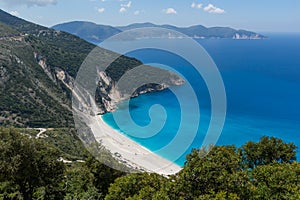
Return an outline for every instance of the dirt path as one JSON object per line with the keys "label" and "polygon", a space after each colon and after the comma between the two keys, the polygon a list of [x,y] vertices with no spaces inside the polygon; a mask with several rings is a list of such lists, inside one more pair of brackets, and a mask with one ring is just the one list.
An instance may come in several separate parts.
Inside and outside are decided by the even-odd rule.
{"label": "dirt path", "polygon": [[41,138],[46,136],[42,134],[44,133],[48,130],[44,128],[38,128],[35,130],[39,130],[40,132],[36,135],[35,139],[36,137],[36,139]]}

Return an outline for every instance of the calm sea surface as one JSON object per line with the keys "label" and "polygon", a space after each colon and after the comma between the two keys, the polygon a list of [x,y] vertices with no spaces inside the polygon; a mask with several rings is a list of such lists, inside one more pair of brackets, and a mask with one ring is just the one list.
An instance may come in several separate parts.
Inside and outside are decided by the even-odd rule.
{"label": "calm sea surface", "polygon": [[[227,114],[224,128],[216,145],[234,145],[239,146],[248,141],[258,141],[263,135],[278,137],[287,142],[294,142],[300,149],[300,34],[268,34],[269,39],[263,40],[238,40],[216,39],[198,40],[214,60],[223,78],[227,97]],[[181,114],[180,105],[184,104],[188,108],[190,104],[186,89],[187,85],[172,88],[185,97],[183,102],[179,102],[175,95],[169,90],[143,95],[130,100],[130,113],[135,123],[141,126],[145,126],[150,123],[149,110],[153,104],[160,104],[165,108],[167,115],[165,125],[161,131],[151,138],[141,138],[128,135],[129,132],[134,132],[134,128],[130,127],[125,118],[119,126],[115,123],[112,113],[106,114],[103,118],[108,124],[155,153],[172,141],[179,127]],[[170,66],[183,74],[196,91],[201,113],[199,128],[193,142],[181,157],[174,162],[183,166],[187,154],[194,148],[200,148],[209,125],[211,115],[210,108],[210,98],[205,84],[200,75],[196,77],[193,67],[185,60],[171,53],[152,49],[131,52],[128,56],[134,57],[145,63],[158,63]],[[188,123],[181,125],[184,129],[187,138],[192,131],[190,125],[199,122],[194,121],[193,110],[188,113]],[[172,149],[160,155],[168,159],[177,153],[177,149]],[[116,112],[122,114],[127,109],[121,104]],[[299,161],[300,155],[299,149],[297,153]],[[159,120],[160,116],[152,113]]]}

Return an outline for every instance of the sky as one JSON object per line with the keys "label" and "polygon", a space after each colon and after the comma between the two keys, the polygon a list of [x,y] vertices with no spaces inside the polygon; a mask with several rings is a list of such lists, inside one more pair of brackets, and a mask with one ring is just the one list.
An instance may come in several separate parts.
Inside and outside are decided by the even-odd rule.
{"label": "sky", "polygon": [[217,26],[234,27],[232,28],[250,30],[260,32],[300,32],[300,0],[215,0],[120,0],[0,0],[0,8],[12,14],[32,22],[49,27],[60,23],[72,21],[90,21],[95,23],[115,26],[126,25],[133,23],[150,22],[158,24],[168,24],[185,27],[199,24],[210,27]]}

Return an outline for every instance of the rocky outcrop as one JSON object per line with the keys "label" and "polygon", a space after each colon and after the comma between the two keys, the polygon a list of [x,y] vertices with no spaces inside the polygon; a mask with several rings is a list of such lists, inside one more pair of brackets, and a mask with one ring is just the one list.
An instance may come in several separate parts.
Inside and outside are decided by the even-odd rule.
{"label": "rocky outcrop", "polygon": [[46,60],[47,59],[35,52],[34,53],[34,57],[37,62],[41,68],[42,68],[48,77],[54,82],[56,82],[55,79],[55,78],[51,72],[51,68],[47,66]]}
{"label": "rocky outcrop", "polygon": [[99,108],[99,114],[104,114],[107,112],[114,112],[117,107],[117,106],[120,102],[130,98],[134,98],[146,93],[161,91],[165,89],[171,87],[169,86],[182,85],[185,81],[178,76],[177,75],[167,71],[163,71],[169,76],[160,84],[157,84],[149,83],[142,86],[136,89],[132,94],[128,94],[124,91],[116,86],[116,83],[104,72],[102,71],[98,73],[100,81],[99,79],[98,87],[96,93],[96,101]]}
{"label": "rocky outcrop", "polygon": [[7,70],[4,66],[0,66],[0,86],[5,84],[5,83],[9,78],[9,73],[8,75]]}
{"label": "rocky outcrop", "polygon": [[43,56],[39,55],[38,53],[34,52],[34,57],[37,62],[39,65],[44,71],[47,76],[56,84],[60,81],[68,88],[72,91],[73,88],[74,78],[71,76],[66,72],[60,68],[54,68],[54,73],[50,66],[48,66],[47,61],[47,59]]}
{"label": "rocky outcrop", "polygon": [[249,40],[256,39],[261,39],[265,38],[258,34],[251,34],[249,35],[236,33],[233,37],[232,39],[243,40],[247,40],[251,39]]}
{"label": "rocky outcrop", "polygon": [[64,85],[72,91],[73,89],[74,82],[74,78],[68,74],[68,73],[63,70],[59,68],[55,68],[55,75],[57,79],[57,80],[61,81]]}
{"label": "rocky outcrop", "polygon": [[[146,93],[155,92],[163,90],[171,86],[180,85],[184,84],[184,80],[175,74],[165,70],[153,68],[159,71],[155,73],[163,74],[164,80],[157,84],[149,83],[142,86],[136,89],[132,94],[128,94],[124,91],[117,87],[115,81],[103,71],[98,71],[98,77],[99,79],[95,95],[96,110],[97,114],[104,114],[108,112],[112,112],[116,110],[119,103],[124,100],[131,98],[133,98]],[[92,102],[85,102],[81,99],[82,94],[78,94],[74,88],[74,78],[61,68],[55,68],[54,72],[51,71],[51,67],[46,64],[46,58],[34,52],[34,57],[40,66],[51,80],[57,85],[59,81],[65,86],[71,91],[72,91],[73,95],[80,104],[90,104],[88,105],[78,106],[82,108],[87,107],[92,107]]]}
{"label": "rocky outcrop", "polygon": [[107,112],[111,112],[115,110],[116,109],[116,105],[122,100],[121,95],[117,88],[116,89],[115,82],[103,71],[99,72],[98,71],[99,80],[97,89],[96,94],[96,101],[99,108],[99,112],[100,114],[104,114]]}

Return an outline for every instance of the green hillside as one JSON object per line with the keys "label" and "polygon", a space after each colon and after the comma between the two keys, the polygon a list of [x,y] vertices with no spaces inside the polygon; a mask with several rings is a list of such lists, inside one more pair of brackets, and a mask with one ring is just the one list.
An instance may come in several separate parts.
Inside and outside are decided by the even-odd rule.
{"label": "green hillside", "polygon": [[[37,25],[18,18],[8,14],[0,10],[0,109],[0,125],[5,126],[13,125],[19,127],[73,127],[73,122],[71,108],[71,92],[62,82],[58,80],[55,74],[56,70],[62,70],[72,78],[75,78],[77,72],[81,64],[88,54],[95,46],[83,40],[76,36]],[[141,64],[139,61],[122,56],[108,69],[108,74],[113,80],[117,80],[127,70]],[[38,64],[41,60],[46,64],[44,69]]]}
{"label": "green hillside", "polygon": [[[100,145],[95,143],[92,150],[97,152],[97,159],[92,156],[80,140],[78,134],[74,128],[71,106],[71,91],[64,81],[71,83],[75,77],[82,62],[88,54],[95,46],[75,36],[43,27],[12,16],[0,10],[0,188],[0,200],[112,200],[200,200],[212,199],[216,200],[271,199],[277,199],[296,200],[300,199],[300,164],[296,158],[296,145],[271,137],[262,137],[259,142],[248,142],[240,147],[232,146],[215,146],[199,149],[195,149],[189,154],[181,171],[168,177],[153,173],[124,173],[136,169],[129,169],[124,165],[113,158],[110,152],[106,150]],[[123,73],[141,63],[135,59],[122,56],[110,66],[106,73],[115,81],[119,79]],[[115,170],[99,162],[104,159],[121,171]],[[57,77],[57,71],[63,71],[67,77],[63,81]],[[99,48],[110,56],[111,52]],[[151,68],[154,76],[157,72],[155,68]],[[160,74],[167,71],[159,70]],[[13,129],[11,126],[22,127]]]}

